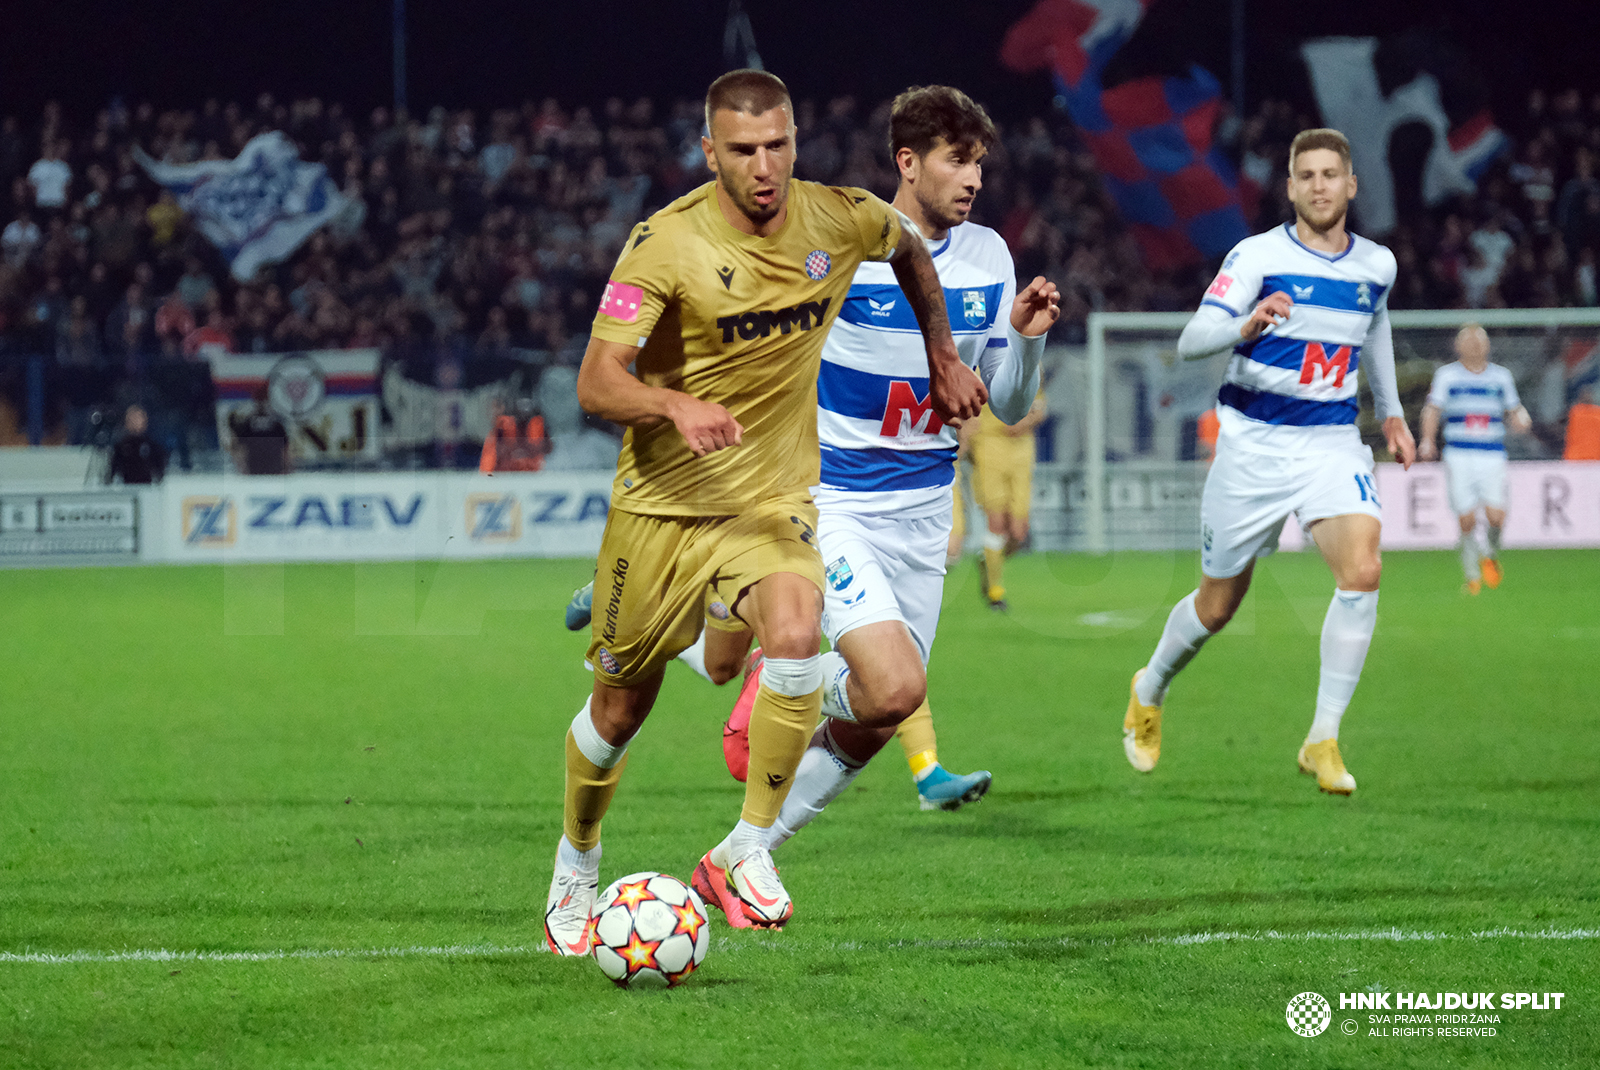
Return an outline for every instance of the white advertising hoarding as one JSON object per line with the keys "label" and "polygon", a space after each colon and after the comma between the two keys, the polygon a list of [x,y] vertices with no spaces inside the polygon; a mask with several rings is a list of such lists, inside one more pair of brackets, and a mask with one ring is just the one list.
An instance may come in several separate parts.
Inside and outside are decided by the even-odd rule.
{"label": "white advertising hoarding", "polygon": [[153,555],[170,562],[362,560],[540,556],[593,556],[597,551],[609,504],[611,472],[497,473],[420,472],[416,473],[314,474],[280,477],[170,477],[163,486],[159,547],[152,546]]}
{"label": "white advertising hoarding", "polygon": [[74,558],[116,556],[132,558],[140,553],[139,501],[136,493],[88,492],[80,491],[0,494],[0,558]]}
{"label": "white advertising hoarding", "polygon": [[[1600,462],[1508,462],[1507,520],[1501,545],[1510,548],[1600,548]],[[1376,465],[1376,479],[1383,512],[1382,548],[1388,549],[1444,549],[1456,546],[1460,527],[1448,503],[1446,473],[1443,462],[1414,464],[1409,471],[1390,463]],[[1305,539],[1297,524],[1286,525],[1280,549],[1297,550],[1305,547]]]}

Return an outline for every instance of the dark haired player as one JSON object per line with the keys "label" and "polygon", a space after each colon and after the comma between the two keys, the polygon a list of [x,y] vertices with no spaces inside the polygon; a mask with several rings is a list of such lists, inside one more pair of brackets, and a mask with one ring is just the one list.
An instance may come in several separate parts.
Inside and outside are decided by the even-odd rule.
{"label": "dark haired player", "polygon": [[751,718],[749,780],[741,819],[724,844],[723,891],[742,920],[764,927],[781,927],[793,911],[765,844],[819,715],[822,672],[819,659],[822,574],[810,488],[818,482],[816,388],[821,346],[861,261],[887,261],[919,326],[932,404],[942,419],[974,417],[986,395],[955,349],[932,260],[921,240],[907,240],[896,210],[864,191],[791,180],[795,151],[792,105],[782,81],[762,71],[734,71],[717,79],[708,90],[703,151],[715,179],[634,227],[603,296],[578,379],[578,398],[587,411],[628,426],[599,557],[589,660],[595,672],[594,690],[567,734],[564,821],[545,916],[546,941],[556,954],[581,955],[589,950],[588,916],[598,888],[601,822],[621,776],[627,746],[652,708],[667,662],[696,640],[709,585],[729,612],[752,629],[769,655]]}
{"label": "dark haired player", "polygon": [[[770,847],[782,843],[842,792],[900,726],[924,809],[953,809],[982,795],[990,784],[988,772],[956,776],[939,766],[926,694],[926,669],[940,610],[952,508],[956,434],[930,407],[916,323],[886,267],[866,262],[856,272],[848,296],[823,348],[818,413],[822,452],[819,534],[827,581],[822,627],[834,649],[823,655],[823,720],[801,762],[795,785],[768,837]],[[1057,288],[1039,277],[1017,294],[1012,258],[997,232],[966,220],[982,183],[982,161],[997,132],[983,109],[953,87],[935,86],[909,89],[893,101],[889,145],[901,176],[894,204],[930,246],[961,359],[980,374],[990,394],[990,408],[1013,424],[1026,415],[1037,391],[1044,336],[1059,314]],[[752,695],[772,665],[757,659],[729,726],[734,741]],[[702,875],[721,864],[714,852],[695,875],[703,895],[718,888]],[[729,765],[738,776],[741,753],[733,751]],[[708,638],[722,640],[727,634],[708,629]]]}
{"label": "dark haired player", "polygon": [[1375,629],[1379,589],[1381,515],[1373,474],[1373,457],[1356,432],[1358,369],[1367,373],[1389,450],[1408,468],[1416,451],[1398,399],[1387,301],[1397,270],[1390,250],[1346,231],[1347,206],[1357,191],[1348,142],[1336,129],[1312,129],[1299,133],[1291,145],[1287,191],[1297,219],[1243,241],[1230,253],[1178,342],[1180,357],[1197,360],[1231,348],[1233,354],[1219,396],[1220,435],[1202,496],[1202,584],[1173,608],[1149,664],[1135,673],[1124,723],[1125,755],[1136,769],[1149,773],[1159,758],[1162,705],[1171,680],[1232,617],[1248,590],[1256,558],[1272,552],[1291,513],[1307,528],[1337,581],[1321,634],[1321,672],[1313,722],[1296,760],[1301,771],[1315,776],[1322,791],[1349,795],[1357,784],[1344,765],[1337,741],[1340,721],[1355,691]]}

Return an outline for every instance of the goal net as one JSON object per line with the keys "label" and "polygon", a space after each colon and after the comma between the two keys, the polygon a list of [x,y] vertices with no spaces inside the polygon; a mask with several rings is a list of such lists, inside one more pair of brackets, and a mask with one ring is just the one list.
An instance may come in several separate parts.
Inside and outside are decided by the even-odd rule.
{"label": "goal net", "polygon": [[[1202,418],[1213,406],[1230,354],[1189,362],[1178,360],[1175,345],[1189,313],[1092,313],[1084,347],[1054,347],[1046,357],[1047,397],[1053,420],[1035,482],[1033,537],[1035,548],[1100,552],[1121,549],[1188,549],[1198,547],[1200,494],[1207,467]],[[1561,456],[1566,412],[1587,385],[1600,398],[1600,309],[1396,311],[1392,313],[1399,392],[1414,433],[1420,433],[1420,415],[1435,368],[1454,359],[1453,338],[1463,324],[1477,322],[1490,333],[1492,360],[1509,368],[1535,425],[1531,434],[1509,436],[1508,451],[1511,459],[1547,459]],[[1360,432],[1380,461],[1388,459],[1366,377],[1362,375]]]}

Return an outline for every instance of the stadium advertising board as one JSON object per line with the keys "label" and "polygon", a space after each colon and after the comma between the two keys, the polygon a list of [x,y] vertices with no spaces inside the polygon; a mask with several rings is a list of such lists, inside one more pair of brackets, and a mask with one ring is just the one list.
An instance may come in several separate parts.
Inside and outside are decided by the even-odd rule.
{"label": "stadium advertising board", "polygon": [[610,474],[602,473],[429,473],[317,474],[283,477],[173,477],[162,486],[162,537],[154,558],[169,561],[309,561],[541,556],[588,556],[597,552],[609,505]]}
{"label": "stadium advertising board", "polygon": [[[1507,519],[1502,544],[1510,548],[1600,548],[1600,462],[1526,462],[1508,463]],[[1383,549],[1447,549],[1456,546],[1460,528],[1448,502],[1445,466],[1441,463],[1417,463],[1408,472],[1395,463],[1375,466],[1383,513]],[[1301,549],[1305,543],[1302,532],[1292,523],[1286,526],[1280,548],[1287,550]]]}
{"label": "stadium advertising board", "polygon": [[79,492],[9,493],[0,498],[0,558],[16,561],[24,558],[46,560],[112,556],[133,558],[140,553],[139,501],[136,493]]}

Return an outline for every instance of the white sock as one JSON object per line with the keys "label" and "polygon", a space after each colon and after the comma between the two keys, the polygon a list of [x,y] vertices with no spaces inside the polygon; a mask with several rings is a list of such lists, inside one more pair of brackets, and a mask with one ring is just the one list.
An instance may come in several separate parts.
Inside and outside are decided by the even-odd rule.
{"label": "white sock", "polygon": [[1196,590],[1178,602],[1170,613],[1157,646],[1135,689],[1142,705],[1157,706],[1163,704],[1170,681],[1193,657],[1212,634],[1201,622],[1195,610]]}
{"label": "white sock", "polygon": [[684,663],[695,672],[709,682],[715,684],[705,664],[706,629],[703,629],[693,645],[678,654],[676,658]]}
{"label": "white sock", "polygon": [[1321,669],[1315,716],[1306,742],[1311,743],[1337,738],[1341,719],[1353,696],[1375,629],[1379,592],[1353,592],[1336,589],[1324,622],[1321,637]]}
{"label": "white sock", "polygon": [[1497,560],[1501,549],[1502,528],[1494,525],[1487,526],[1488,556],[1491,560]]}
{"label": "white sock", "polygon": [[592,695],[571,724],[571,728],[576,744],[585,757],[600,769],[610,769],[618,764],[626,752],[629,743],[613,745],[605,741],[594,726],[590,710]]}
{"label": "white sock", "polygon": [[563,833],[558,845],[557,863],[559,867],[566,869],[575,869],[583,872],[597,874],[601,857],[602,850],[599,844],[587,851],[577,851]]}
{"label": "white sock", "polygon": [[[724,849],[723,859],[729,864],[748,855],[765,846],[769,830],[752,824],[741,818],[727,838],[719,847]],[[718,862],[717,854],[713,853],[713,861]]]}
{"label": "white sock", "polygon": [[782,807],[778,819],[768,832],[766,843],[769,849],[776,849],[812,820],[831,802],[847,789],[865,765],[846,755],[833,740],[826,719],[817,730],[797,769],[791,790]]}
{"label": "white sock", "polygon": [[1476,581],[1481,580],[1480,558],[1478,545],[1475,532],[1461,533],[1459,545],[1463,570],[1468,581]]}
{"label": "white sock", "polygon": [[855,723],[857,719],[851,707],[848,695],[849,666],[841,654],[834,650],[819,655],[823,675],[822,694],[822,716]]}

